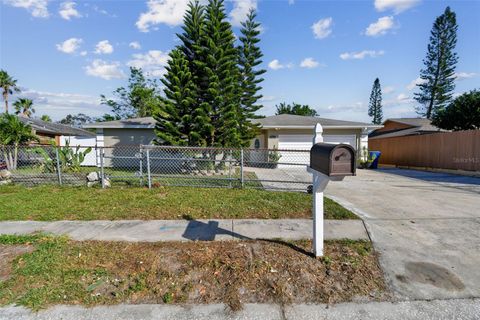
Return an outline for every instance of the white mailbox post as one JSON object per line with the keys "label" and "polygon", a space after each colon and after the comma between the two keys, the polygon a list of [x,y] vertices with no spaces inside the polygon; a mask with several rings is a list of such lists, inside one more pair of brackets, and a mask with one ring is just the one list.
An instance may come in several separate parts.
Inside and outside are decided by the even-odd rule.
{"label": "white mailbox post", "polygon": [[[324,240],[324,196],[323,192],[330,181],[342,181],[346,175],[355,175],[355,153],[351,146],[342,144],[338,145],[323,144],[323,130],[321,124],[316,123],[311,154],[310,165],[307,169],[313,176],[313,184],[312,188],[313,200],[313,206],[312,210],[313,216],[313,251],[316,257],[323,256]],[[320,158],[323,166],[328,169],[320,171],[318,164],[312,163],[317,160]],[[314,157],[315,148],[323,150],[322,157]]]}

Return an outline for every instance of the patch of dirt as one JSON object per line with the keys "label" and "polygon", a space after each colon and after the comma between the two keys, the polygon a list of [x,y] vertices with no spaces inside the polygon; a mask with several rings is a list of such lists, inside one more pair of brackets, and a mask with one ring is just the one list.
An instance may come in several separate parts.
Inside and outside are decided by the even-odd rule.
{"label": "patch of dirt", "polygon": [[23,254],[31,252],[34,250],[34,247],[30,245],[0,245],[0,281],[5,281],[9,279],[11,275],[12,267],[12,263],[15,259],[17,257]]}
{"label": "patch of dirt", "polygon": [[312,243],[305,241],[296,242],[268,241],[234,241],[218,242],[181,242],[128,244],[99,242],[73,242],[72,249],[76,254],[81,251],[81,258],[69,255],[66,259],[76,259],[76,267],[83,269],[105,269],[102,273],[95,272],[82,277],[83,286],[87,289],[91,298],[87,299],[87,303],[115,303],[119,302],[142,303],[227,303],[233,311],[240,309],[243,303],[332,303],[362,299],[373,300],[382,300],[386,299],[384,278],[371,244],[366,242],[327,242],[325,249],[325,258],[317,259],[308,254]]}

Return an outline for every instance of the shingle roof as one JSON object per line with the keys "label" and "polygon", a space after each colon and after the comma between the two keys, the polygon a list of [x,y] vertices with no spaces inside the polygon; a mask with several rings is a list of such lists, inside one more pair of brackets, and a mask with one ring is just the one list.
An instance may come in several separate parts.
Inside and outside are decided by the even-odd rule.
{"label": "shingle roof", "polygon": [[416,135],[428,133],[441,132],[448,131],[439,128],[431,124],[431,120],[424,118],[390,118],[385,121],[384,124],[389,121],[394,122],[405,124],[411,127],[401,129],[397,129],[388,131],[383,131],[379,132],[375,131],[369,135],[369,139],[386,138],[405,136],[412,135]]}
{"label": "shingle roof", "polygon": [[[252,120],[255,123],[259,123],[263,128],[313,128],[319,122],[324,128],[336,128],[340,127],[349,128],[361,128],[365,127],[372,128],[380,128],[381,126],[374,125],[367,123],[330,119],[315,117],[291,115],[287,114],[283,114]],[[153,117],[147,117],[143,118],[138,118],[105,122],[93,123],[82,126],[85,128],[146,128],[144,129],[154,128],[156,122]]]}
{"label": "shingle roof", "polygon": [[258,123],[265,128],[307,128],[314,127],[318,122],[325,128],[339,128],[337,127],[353,128],[351,127],[358,128],[364,127],[373,128],[379,128],[383,126],[374,125],[369,123],[348,121],[315,117],[305,116],[292,115],[288,114],[277,115],[253,120],[253,122]]}
{"label": "shingle roof", "polygon": [[422,131],[423,130],[428,131],[436,131],[440,130],[439,128],[431,124],[431,120],[424,118],[389,118],[391,119],[387,119],[384,123],[387,121],[391,121],[400,123],[413,126],[414,127],[420,127]]}
{"label": "shingle roof", "polygon": [[143,128],[147,129],[154,128],[156,123],[155,119],[152,117],[145,117],[141,118],[137,118],[111,121],[94,123],[83,125],[83,128]]}
{"label": "shingle roof", "polygon": [[69,136],[95,136],[95,134],[83,129],[61,124],[43,121],[39,119],[29,118],[19,116],[18,119],[22,122],[31,126],[36,132],[49,134]]}

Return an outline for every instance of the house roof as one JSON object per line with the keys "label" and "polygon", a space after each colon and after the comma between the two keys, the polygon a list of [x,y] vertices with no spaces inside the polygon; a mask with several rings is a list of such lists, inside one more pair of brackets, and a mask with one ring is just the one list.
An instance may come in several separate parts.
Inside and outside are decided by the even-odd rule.
{"label": "house roof", "polygon": [[[368,128],[373,129],[383,127],[378,125],[373,125],[368,123],[339,120],[314,117],[283,114],[252,120],[252,122],[260,124],[264,128],[284,128],[289,129],[308,128],[312,128],[319,122],[324,128]],[[105,122],[93,123],[85,125],[82,128],[108,128],[147,129],[154,128],[156,122],[153,117],[145,117],[143,118],[138,118]]]}
{"label": "house roof", "polygon": [[366,128],[373,129],[383,127],[380,125],[374,125],[369,123],[348,121],[342,120],[322,118],[318,117],[304,116],[285,114],[281,114],[253,120],[253,122],[260,124],[264,128],[282,128],[286,129],[309,128],[313,128],[317,123],[321,124],[323,128]]}
{"label": "house roof", "polygon": [[94,138],[95,134],[86,130],[80,128],[76,128],[71,126],[55,123],[43,121],[39,119],[30,118],[19,116],[17,117],[22,123],[30,125],[35,132],[40,133],[55,135],[74,136],[90,136]]}
{"label": "house roof", "polygon": [[435,126],[431,124],[431,120],[424,118],[391,118],[384,121],[384,125],[388,122],[396,122],[410,126],[407,128],[398,129],[378,132],[374,131],[369,135],[369,139],[386,138],[413,135],[446,131]]}
{"label": "house roof", "polygon": [[83,128],[115,128],[138,129],[154,129],[156,122],[153,117],[144,117],[142,118],[137,118],[121,120],[93,123],[83,125]]}
{"label": "house roof", "polygon": [[422,118],[390,118],[385,121],[384,124],[388,121],[390,121],[404,124],[409,125],[413,127],[417,127],[425,131],[436,131],[441,130],[441,129],[431,124],[431,120],[430,119]]}

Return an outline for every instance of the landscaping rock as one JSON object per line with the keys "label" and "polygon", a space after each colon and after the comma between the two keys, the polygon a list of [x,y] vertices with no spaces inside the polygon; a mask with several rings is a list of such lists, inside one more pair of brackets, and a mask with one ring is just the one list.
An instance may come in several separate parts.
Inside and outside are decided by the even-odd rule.
{"label": "landscaping rock", "polygon": [[10,171],[6,170],[0,170],[0,180],[8,180],[10,179],[12,175]]}
{"label": "landscaping rock", "polygon": [[95,186],[97,184],[99,184],[99,181],[88,181],[87,183],[87,187],[90,187],[88,188]]}
{"label": "landscaping rock", "polygon": [[5,185],[13,183],[12,182],[12,180],[0,180],[0,185]]}
{"label": "landscaping rock", "polygon": [[111,186],[111,181],[107,178],[106,177],[104,182],[105,188],[110,188]]}
{"label": "landscaping rock", "polygon": [[87,178],[86,176],[88,182],[96,182],[100,180],[100,178],[98,172],[90,172],[87,176]]}

